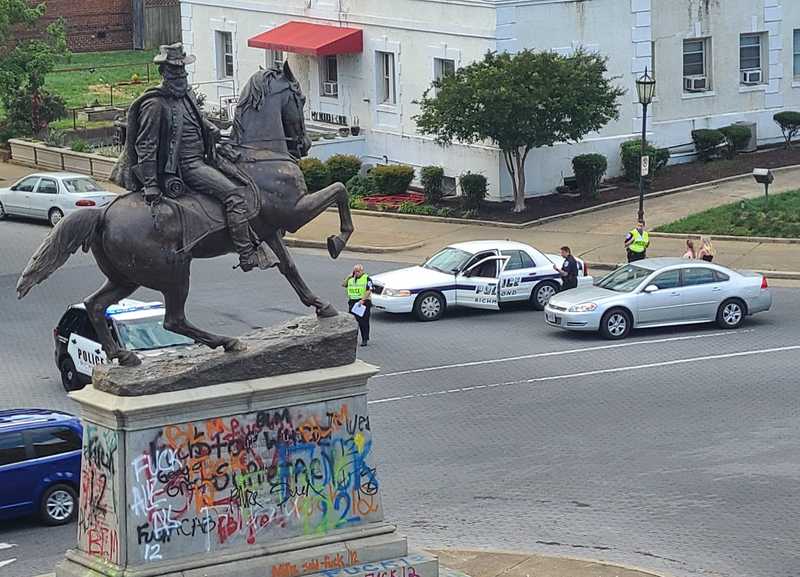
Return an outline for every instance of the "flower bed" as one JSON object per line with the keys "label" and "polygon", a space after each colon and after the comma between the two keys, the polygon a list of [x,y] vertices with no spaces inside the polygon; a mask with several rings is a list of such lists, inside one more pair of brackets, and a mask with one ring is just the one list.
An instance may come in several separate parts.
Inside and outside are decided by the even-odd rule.
{"label": "flower bed", "polygon": [[362,197],[362,201],[367,208],[375,209],[379,206],[389,209],[399,209],[403,204],[420,205],[426,201],[424,195],[416,192],[407,192],[406,194],[388,195],[373,195]]}

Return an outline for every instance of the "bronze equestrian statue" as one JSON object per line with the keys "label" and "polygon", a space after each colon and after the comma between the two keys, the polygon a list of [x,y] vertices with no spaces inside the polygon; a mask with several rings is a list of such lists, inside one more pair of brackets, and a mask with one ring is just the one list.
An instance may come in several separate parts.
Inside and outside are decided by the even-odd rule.
{"label": "bronze equestrian statue", "polygon": [[[184,310],[189,290],[191,260],[239,252],[243,269],[253,268],[252,249],[256,242],[264,241],[277,259],[277,265],[305,306],[313,306],[320,317],[336,316],[336,310],[313,293],[301,277],[283,240],[284,231],[294,232],[335,203],[340,216],[340,233],[326,239],[331,258],[337,258],[354,230],[346,190],[340,182],[309,194],[296,160],[307,154],[311,144],[306,132],[303,111],[305,99],[287,62],[281,70],[260,70],[252,76],[240,94],[230,140],[214,149],[210,145],[214,132],[204,120],[197,121],[197,108],[180,69],[188,60],[180,46],[162,47],[164,84],[139,99],[139,128],[128,131],[128,140],[116,171],[133,191],[119,197],[104,210],[82,210],[69,214],[55,227],[33,255],[17,283],[17,296],[22,299],[35,285],[44,281],[80,248],[91,252],[108,281],[85,301],[86,309],[109,360],[132,366],[142,362],[134,353],[118,347],[105,320],[105,309],[143,286],[163,293],[165,306],[165,328],[213,348],[222,346],[227,351],[243,350],[239,339],[209,333],[189,323]],[[248,219],[248,247],[228,226],[238,227],[242,204],[236,196],[241,196]],[[183,137],[176,161],[169,157],[172,134]],[[141,165],[156,160],[155,181],[150,166]],[[265,267],[262,246],[259,264]],[[154,115],[142,121],[144,113]]]}

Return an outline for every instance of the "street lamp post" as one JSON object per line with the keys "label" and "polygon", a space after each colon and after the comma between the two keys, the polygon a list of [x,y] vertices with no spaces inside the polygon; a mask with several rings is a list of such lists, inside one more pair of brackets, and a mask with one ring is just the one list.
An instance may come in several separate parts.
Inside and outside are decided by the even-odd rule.
{"label": "street lamp post", "polygon": [[647,114],[648,106],[652,103],[655,92],[656,81],[653,77],[649,75],[647,67],[644,74],[636,80],[636,88],[639,101],[643,108],[642,132],[641,143],[641,158],[639,192],[639,197],[638,220],[644,223],[644,201],[645,179],[649,170],[649,155],[646,154],[647,148],[646,132],[647,122]]}

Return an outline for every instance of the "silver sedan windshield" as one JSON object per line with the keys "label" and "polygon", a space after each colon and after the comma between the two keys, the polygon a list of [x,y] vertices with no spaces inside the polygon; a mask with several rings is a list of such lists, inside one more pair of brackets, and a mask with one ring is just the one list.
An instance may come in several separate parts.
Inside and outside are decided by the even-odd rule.
{"label": "silver sedan windshield", "polygon": [[654,272],[652,270],[631,264],[629,264],[615,270],[601,279],[596,286],[617,292],[631,292],[647,277]]}

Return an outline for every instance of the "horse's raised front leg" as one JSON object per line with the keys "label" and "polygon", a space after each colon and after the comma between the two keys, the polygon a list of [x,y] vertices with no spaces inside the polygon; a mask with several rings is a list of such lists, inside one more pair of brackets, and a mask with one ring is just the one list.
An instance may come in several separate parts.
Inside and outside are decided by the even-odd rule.
{"label": "horse's raised front leg", "polygon": [[223,346],[227,352],[237,352],[246,350],[246,345],[236,338],[222,336],[204,331],[191,324],[185,317],[185,304],[188,296],[189,286],[187,270],[184,282],[167,287],[161,290],[165,300],[165,313],[164,328],[168,330],[188,337],[213,349]]}
{"label": "horse's raised front leg", "polygon": [[105,314],[107,307],[129,296],[139,287],[134,284],[126,283],[117,284],[109,279],[102,287],[85,300],[84,305],[91,323],[106,354],[108,360],[118,359],[119,364],[125,366],[135,366],[142,362],[135,353],[120,347],[114,339],[111,333]]}
{"label": "horse's raised front leg", "polygon": [[264,239],[273,251],[280,261],[278,265],[279,270],[284,275],[295,291],[304,305],[315,307],[317,316],[322,317],[332,317],[338,314],[335,308],[329,303],[324,302],[312,292],[300,275],[291,255],[288,250],[280,234],[275,233]]}
{"label": "horse's raised front leg", "polygon": [[348,199],[347,189],[340,183],[335,183],[316,192],[305,195],[295,204],[295,210],[297,215],[292,232],[298,229],[315,218],[335,202],[337,206],[340,218],[340,234],[336,236],[330,236],[327,240],[328,251],[332,258],[337,258],[344,248],[354,230]]}

